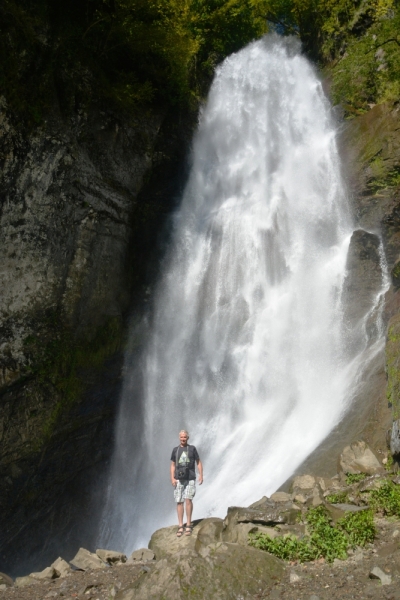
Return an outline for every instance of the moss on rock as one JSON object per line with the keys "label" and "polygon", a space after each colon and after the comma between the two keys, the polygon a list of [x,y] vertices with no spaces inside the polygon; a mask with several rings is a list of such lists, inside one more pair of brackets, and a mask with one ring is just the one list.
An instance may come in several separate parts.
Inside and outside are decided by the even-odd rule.
{"label": "moss on rock", "polygon": [[107,359],[120,349],[123,337],[122,323],[119,317],[110,317],[105,320],[104,324],[86,332],[84,337],[76,338],[73,331],[64,325],[60,316],[55,313],[48,317],[48,321],[53,323],[53,336],[43,342],[40,338],[29,336],[25,341],[27,354],[31,355],[33,365],[29,369],[33,378],[33,387],[38,397],[49,395],[53,397],[53,406],[43,423],[40,434],[36,436],[34,450],[37,451],[50,439],[60,420],[74,405],[80,401],[88,385],[87,372],[91,371],[91,380],[94,372],[100,371]]}

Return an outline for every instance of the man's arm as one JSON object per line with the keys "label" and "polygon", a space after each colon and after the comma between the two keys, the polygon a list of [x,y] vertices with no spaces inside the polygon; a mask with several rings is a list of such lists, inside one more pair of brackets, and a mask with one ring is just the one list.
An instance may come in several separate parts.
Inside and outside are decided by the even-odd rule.
{"label": "man's arm", "polygon": [[173,461],[171,461],[170,470],[170,476],[171,482],[174,487],[177,485],[177,481],[175,478],[175,462]]}
{"label": "man's arm", "polygon": [[197,462],[198,472],[199,470],[199,475],[198,482],[200,486],[203,482],[203,467],[202,463],[200,459],[199,459],[195,462]]}

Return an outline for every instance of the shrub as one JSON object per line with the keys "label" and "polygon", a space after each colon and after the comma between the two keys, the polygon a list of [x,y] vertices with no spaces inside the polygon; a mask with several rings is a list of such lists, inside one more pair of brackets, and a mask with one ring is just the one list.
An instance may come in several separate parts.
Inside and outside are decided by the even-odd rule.
{"label": "shrub", "polygon": [[374,523],[372,510],[365,510],[354,513],[347,513],[342,519],[338,520],[337,525],[341,530],[347,533],[349,542],[352,547],[360,546],[364,546],[368,543],[373,542],[376,532]]}
{"label": "shrub", "polygon": [[298,560],[302,562],[324,557],[328,562],[332,562],[335,558],[343,559],[347,557],[347,547],[363,546],[373,541],[375,536],[375,529],[372,510],[368,510],[355,513],[348,513],[336,523],[336,527],[331,524],[328,512],[323,505],[316,508],[309,509],[304,519],[310,534],[301,539],[292,536],[280,537],[272,539],[265,534],[250,534],[250,545],[270,553],[284,560]]}
{"label": "shrub", "polygon": [[400,517],[400,486],[395,484],[391,481],[386,481],[379,489],[371,491],[369,498],[369,504],[374,511],[383,513],[383,515]]}
{"label": "shrub", "polygon": [[332,503],[330,504],[344,503],[348,500],[348,496],[346,492],[340,492],[332,494],[331,494],[326,497],[327,502]]}
{"label": "shrub", "polygon": [[365,473],[354,474],[348,473],[346,475],[346,484],[349,485],[363,481],[367,476]]}

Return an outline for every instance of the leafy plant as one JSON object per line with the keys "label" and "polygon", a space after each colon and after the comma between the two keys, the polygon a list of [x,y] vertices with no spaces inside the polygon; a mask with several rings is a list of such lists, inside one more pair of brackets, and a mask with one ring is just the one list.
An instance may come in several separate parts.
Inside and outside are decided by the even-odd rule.
{"label": "leafy plant", "polygon": [[39,123],[56,102],[66,113],[79,106],[101,101],[125,111],[134,112],[145,106],[186,104],[201,93],[202,81],[208,79],[214,68],[226,55],[238,50],[248,42],[263,35],[267,30],[267,23],[260,6],[264,0],[61,0],[55,3],[50,0],[4,0],[0,5],[0,86],[8,103],[30,123]]}
{"label": "leafy plant", "polygon": [[389,101],[397,101],[400,94],[400,38],[398,34],[400,27],[400,12],[394,5],[388,14],[375,19],[362,35],[347,35],[344,51],[333,69],[333,79],[332,94],[335,102],[343,102],[348,109],[360,112],[367,110],[369,105]]}
{"label": "leafy plant", "polygon": [[387,459],[386,466],[385,464],[385,469],[390,472],[392,469],[394,464],[394,460],[392,454],[389,453]]}
{"label": "leafy plant", "polygon": [[273,539],[262,533],[259,534],[250,534],[250,544],[254,547],[268,552],[284,560],[299,560],[302,562],[318,559],[318,553],[317,549],[312,547],[307,541],[298,539],[294,536],[290,535]]}
{"label": "leafy plant", "polygon": [[383,515],[400,517],[400,486],[395,484],[391,481],[386,481],[379,489],[371,491],[369,498],[369,504],[374,511],[383,513]]}
{"label": "leafy plant", "polygon": [[365,473],[361,473],[355,474],[347,473],[346,476],[346,484],[349,485],[363,481],[367,476]]}
{"label": "leafy plant", "polygon": [[250,545],[269,552],[285,560],[298,560],[302,562],[324,557],[328,562],[332,562],[335,558],[343,559],[347,557],[347,547],[363,546],[367,543],[372,542],[375,536],[375,529],[372,510],[368,510],[355,513],[348,513],[336,523],[336,527],[331,524],[327,510],[323,505],[316,508],[309,509],[304,519],[310,534],[299,540],[293,536],[279,537],[272,539],[262,533],[250,534]]}
{"label": "leafy plant", "polygon": [[372,510],[364,510],[354,513],[347,513],[343,518],[338,520],[337,525],[340,529],[347,533],[349,541],[352,547],[359,546],[364,546],[368,543],[370,543],[374,541],[376,531],[374,523]]}
{"label": "leafy plant", "polygon": [[310,545],[318,549],[318,555],[324,557],[328,562],[332,562],[335,558],[345,559],[347,555],[346,550],[348,546],[348,540],[342,531],[333,527],[330,522],[326,507],[320,506],[309,510],[306,517],[306,522],[311,533],[310,538]]}
{"label": "leafy plant", "polygon": [[330,504],[344,503],[348,500],[348,496],[346,492],[340,492],[332,494],[331,494],[326,497],[327,502],[332,503]]}
{"label": "leafy plant", "polygon": [[265,550],[283,559],[290,560],[298,560],[302,562],[312,560],[323,557],[330,562],[337,558],[345,558],[348,544],[347,537],[343,532],[331,526],[326,509],[322,506],[309,510],[305,518],[310,534],[309,536],[302,539],[298,539],[293,536],[271,539],[263,533],[250,535],[250,544],[257,548]]}

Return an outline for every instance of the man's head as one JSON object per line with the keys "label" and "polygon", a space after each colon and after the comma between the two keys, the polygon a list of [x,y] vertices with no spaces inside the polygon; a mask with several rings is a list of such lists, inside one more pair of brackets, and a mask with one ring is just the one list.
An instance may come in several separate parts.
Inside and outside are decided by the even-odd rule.
{"label": "man's head", "polygon": [[182,430],[179,433],[179,437],[181,447],[186,445],[189,438],[189,434],[186,430]]}

